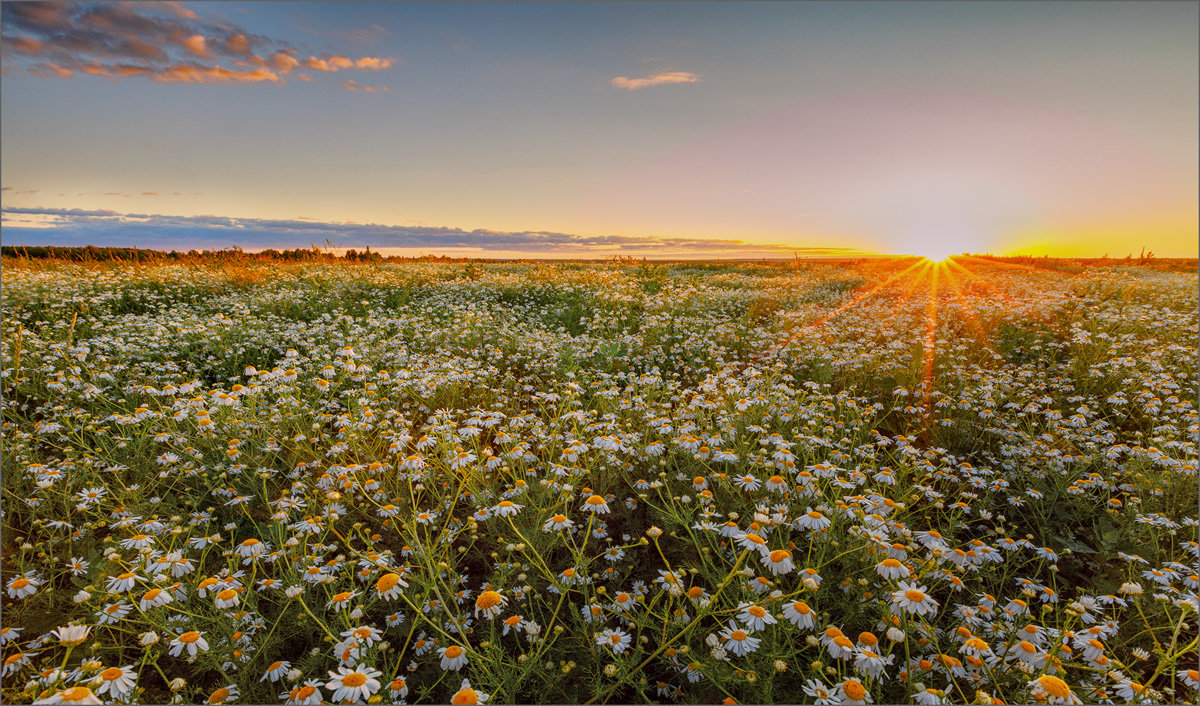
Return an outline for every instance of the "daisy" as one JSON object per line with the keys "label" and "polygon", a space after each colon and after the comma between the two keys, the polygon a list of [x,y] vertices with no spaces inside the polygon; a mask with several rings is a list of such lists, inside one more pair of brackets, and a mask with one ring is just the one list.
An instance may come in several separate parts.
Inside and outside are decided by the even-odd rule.
{"label": "daisy", "polygon": [[890,579],[906,578],[910,576],[910,570],[897,559],[888,557],[874,567],[878,574],[885,579]]}
{"label": "daisy", "polygon": [[600,514],[608,514],[610,510],[606,500],[602,496],[593,494],[587,498],[581,507],[583,511]]}
{"label": "daisy", "polygon": [[831,520],[819,512],[813,510],[810,506],[804,514],[795,519],[793,524],[800,529],[807,529],[813,531],[823,531],[827,529],[831,526]]}
{"label": "daisy", "polygon": [[110,593],[123,593],[132,589],[137,581],[146,580],[132,572],[127,572],[110,578],[107,583],[107,591]]}
{"label": "daisy", "polygon": [[466,655],[466,651],[461,647],[456,645],[452,645],[444,648],[439,648],[438,652],[441,658],[440,666],[444,670],[452,670],[457,671],[468,664],[468,659]]}
{"label": "daisy", "polygon": [[853,679],[847,679],[842,682],[834,686],[834,691],[839,697],[839,704],[861,705],[862,704],[873,703],[872,697],[860,681]]}
{"label": "daisy", "polygon": [[796,601],[785,606],[783,610],[784,617],[796,627],[804,629],[811,629],[815,628],[815,614],[807,604],[803,601]]}
{"label": "daisy", "polygon": [[207,704],[219,704],[234,701],[239,697],[239,691],[237,685],[230,685],[218,688],[211,693],[207,700]]}
{"label": "daisy", "polygon": [[792,558],[792,552],[780,549],[772,551],[761,558],[761,563],[765,566],[775,575],[780,575],[790,573],[795,567]]}
{"label": "daisy", "polygon": [[[1068,685],[1061,679],[1055,676],[1047,674],[1030,681],[1031,695],[1040,700],[1045,699],[1048,703],[1081,704],[1081,700],[1073,693]],[[1128,696],[1122,696],[1128,700]]]}
{"label": "daisy", "polygon": [[802,689],[806,695],[815,699],[814,704],[817,706],[832,706],[840,702],[840,696],[833,692],[823,683],[815,679],[807,679]]}
{"label": "daisy", "polygon": [[765,540],[757,534],[753,533],[740,533],[736,540],[738,545],[745,549],[758,551],[760,554],[765,555],[769,552]]}
{"label": "daisy", "polygon": [[914,583],[901,582],[898,590],[891,594],[892,604],[900,609],[910,613],[921,615],[932,615],[936,613],[938,608],[938,603],[925,592],[927,589]]}
{"label": "daisy", "polygon": [[216,608],[221,609],[235,607],[239,604],[239,597],[236,590],[229,588],[218,592],[215,597],[215,604]]}
{"label": "daisy", "polygon": [[855,655],[854,667],[857,672],[872,678],[880,678],[885,675],[886,667],[892,663],[895,655],[889,655],[885,658],[872,650],[859,648]]}
{"label": "daisy", "polygon": [[507,598],[498,592],[489,590],[481,593],[475,602],[475,615],[477,618],[482,611],[485,618],[491,619],[497,617],[507,602]]}
{"label": "daisy", "polygon": [[502,635],[507,635],[511,631],[519,631],[523,630],[525,621],[521,615],[512,615],[505,619],[503,623]]}
{"label": "daisy", "polygon": [[260,681],[265,681],[269,680],[273,683],[284,677],[290,669],[290,662],[286,661],[276,661],[268,666]]}
{"label": "daisy", "polygon": [[103,703],[88,687],[82,686],[74,686],[56,693],[50,697],[34,701],[35,704],[58,704],[62,703],[85,704],[99,704]]}
{"label": "daisy", "polygon": [[375,583],[375,588],[379,595],[385,600],[391,600],[400,597],[401,593],[401,589],[407,587],[407,583],[403,581],[399,575],[395,573],[386,573]]}
{"label": "daisy", "polygon": [[340,612],[348,606],[353,598],[357,595],[357,591],[349,591],[335,594],[327,604],[327,608],[332,609],[334,613]]}
{"label": "daisy", "polygon": [[198,651],[207,651],[209,647],[208,643],[203,637],[203,633],[196,631],[188,631],[173,639],[169,644],[169,655],[178,657],[185,648],[187,650],[189,657],[195,657]]}
{"label": "daisy", "polygon": [[331,679],[325,684],[325,688],[334,691],[330,700],[334,702],[349,701],[356,702],[365,701],[381,688],[381,684],[376,677],[382,676],[382,672],[369,667],[361,666],[357,668],[342,666],[336,672],[332,670],[328,672]]}
{"label": "daisy", "polygon": [[113,699],[122,700],[132,691],[138,677],[132,666],[110,667],[101,671],[97,677],[102,681],[97,690],[98,694],[109,694]]}
{"label": "daisy", "polygon": [[777,619],[765,609],[760,606],[748,603],[742,603],[739,607],[740,612],[737,617],[753,631],[761,631],[768,625],[777,623]]}
{"label": "daisy", "polygon": [[454,706],[474,706],[478,704],[485,704],[490,695],[489,694],[477,691],[471,687],[469,680],[464,679],[459,689],[451,698],[450,703]]}
{"label": "daisy", "polygon": [[502,500],[491,510],[496,516],[505,517],[509,517],[517,515],[524,506],[516,504],[508,500]]}
{"label": "daisy", "polygon": [[725,640],[724,649],[740,657],[753,652],[758,648],[761,642],[758,638],[751,637],[748,633],[740,629],[735,622],[730,622],[729,626],[719,634]]}
{"label": "daisy", "polygon": [[574,526],[574,522],[561,514],[556,514],[546,521],[543,525],[543,531],[548,532],[559,531],[570,528]]}
{"label": "daisy", "polygon": [[121,602],[108,604],[104,608],[94,614],[100,624],[116,624],[125,618],[133,608],[132,604]]}
{"label": "daisy", "polygon": [[616,655],[625,651],[631,645],[631,636],[623,631],[619,630],[606,629],[601,633],[595,636],[595,641],[600,646],[610,647]]}

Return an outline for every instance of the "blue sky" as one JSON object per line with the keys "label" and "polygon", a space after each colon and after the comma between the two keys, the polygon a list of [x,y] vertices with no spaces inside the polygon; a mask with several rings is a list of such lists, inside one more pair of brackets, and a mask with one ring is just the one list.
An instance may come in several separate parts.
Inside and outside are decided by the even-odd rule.
{"label": "blue sky", "polygon": [[47,4],[3,4],[2,164],[5,242],[271,247],[307,245],[315,232],[350,246],[502,255],[787,254],[798,248],[906,253],[962,245],[961,250],[1096,255],[1149,247],[1162,255],[1193,256],[1197,249],[1197,4],[1180,2],[925,2],[219,3],[79,3],[60,16]]}

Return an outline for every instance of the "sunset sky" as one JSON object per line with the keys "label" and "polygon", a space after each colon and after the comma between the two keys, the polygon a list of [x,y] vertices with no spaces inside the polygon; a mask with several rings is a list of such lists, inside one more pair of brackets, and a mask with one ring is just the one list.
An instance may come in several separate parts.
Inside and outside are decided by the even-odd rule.
{"label": "sunset sky", "polygon": [[1198,4],[1194,2],[956,2],[190,3],[3,3],[0,102],[4,244],[115,245],[168,249],[302,247],[323,241],[390,252],[562,257],[631,256],[786,257],[798,254],[979,252],[1123,257],[1144,247],[1162,256],[1195,257],[1198,251]]}

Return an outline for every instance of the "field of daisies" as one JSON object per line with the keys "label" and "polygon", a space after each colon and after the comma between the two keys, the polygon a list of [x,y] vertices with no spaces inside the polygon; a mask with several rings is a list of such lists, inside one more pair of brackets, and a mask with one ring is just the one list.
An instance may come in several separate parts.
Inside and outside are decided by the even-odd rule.
{"label": "field of daisies", "polygon": [[80,265],[5,261],[3,272],[2,699],[4,703],[923,703],[1196,703],[1198,695],[1197,275],[1129,265],[1048,270],[964,257],[937,264],[924,260],[767,264],[508,263]]}

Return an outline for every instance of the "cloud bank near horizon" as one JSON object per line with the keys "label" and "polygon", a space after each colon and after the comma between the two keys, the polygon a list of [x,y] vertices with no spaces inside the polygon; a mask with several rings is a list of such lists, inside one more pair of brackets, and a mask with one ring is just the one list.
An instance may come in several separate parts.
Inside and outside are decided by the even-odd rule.
{"label": "cloud bank near horizon", "polygon": [[605,235],[587,236],[541,231],[510,231],[329,222],[303,219],[285,220],[235,218],[212,215],[182,216],[122,213],[108,209],[3,208],[3,221],[6,245],[38,245],[135,247],[165,250],[220,249],[235,246],[248,250],[304,248],[329,241],[336,247],[384,249],[393,248],[447,249],[470,248],[496,252],[517,252],[563,256],[604,256],[628,252],[701,255],[744,255],[790,257],[793,253],[810,257],[861,256],[870,254],[854,248],[826,247],[793,247],[775,244],[756,244],[734,239]]}

